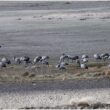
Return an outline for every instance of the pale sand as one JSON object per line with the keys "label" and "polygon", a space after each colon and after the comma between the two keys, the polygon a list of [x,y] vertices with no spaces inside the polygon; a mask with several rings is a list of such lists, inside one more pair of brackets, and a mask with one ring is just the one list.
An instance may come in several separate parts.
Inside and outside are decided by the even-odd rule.
{"label": "pale sand", "polygon": [[32,91],[34,92],[25,91],[21,93],[16,93],[18,92],[12,93],[0,93],[0,107],[3,108],[16,108],[33,107],[52,107],[65,105],[74,103],[74,102],[78,103],[77,102],[85,101],[84,102],[94,103],[99,102],[110,104],[110,89],[87,89],[89,90],[84,89],[86,90],[81,90],[65,91],[56,90],[54,91]]}

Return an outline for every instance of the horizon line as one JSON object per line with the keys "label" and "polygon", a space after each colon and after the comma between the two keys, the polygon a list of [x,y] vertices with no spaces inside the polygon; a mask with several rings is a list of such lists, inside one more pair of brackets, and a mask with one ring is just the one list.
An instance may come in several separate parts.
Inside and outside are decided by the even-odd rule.
{"label": "horizon line", "polygon": [[63,1],[67,2],[78,1],[84,1],[82,2],[87,1],[110,1],[110,0],[0,0],[1,1],[24,1],[22,2],[27,1],[31,1],[29,2],[34,1],[41,1],[45,2],[45,1],[47,2],[58,1],[56,2],[60,1],[58,2]]}

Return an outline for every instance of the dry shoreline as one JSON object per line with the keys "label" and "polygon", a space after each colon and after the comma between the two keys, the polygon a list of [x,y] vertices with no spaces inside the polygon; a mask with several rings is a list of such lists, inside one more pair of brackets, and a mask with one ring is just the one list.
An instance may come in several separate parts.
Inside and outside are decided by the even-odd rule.
{"label": "dry shoreline", "polygon": [[[1,95],[0,102],[1,108],[10,108],[8,109],[15,108],[22,108],[26,109],[31,108],[37,109],[35,108],[51,108],[49,109],[56,108],[75,108],[74,104],[77,103],[83,103],[83,106],[88,103],[91,104],[97,104],[101,105],[101,103],[107,105],[107,103],[109,108],[110,100],[109,94],[110,88],[110,80],[108,79],[99,79],[101,80],[89,81],[81,81],[77,82],[77,81],[72,82],[74,81],[52,82],[44,82],[46,83],[41,82],[32,84],[26,84],[28,83],[22,84],[0,84],[0,88],[3,88],[1,89],[0,90],[0,97]],[[79,86],[78,84],[79,82]],[[88,88],[87,86],[88,84]]]}

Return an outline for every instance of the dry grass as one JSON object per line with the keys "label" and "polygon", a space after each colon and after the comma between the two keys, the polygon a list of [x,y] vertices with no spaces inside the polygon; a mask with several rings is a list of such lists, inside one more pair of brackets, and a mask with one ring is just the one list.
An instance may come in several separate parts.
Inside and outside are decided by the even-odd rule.
{"label": "dry grass", "polygon": [[63,80],[76,79],[95,78],[110,77],[110,69],[104,65],[106,65],[106,63],[89,63],[88,66],[89,64],[89,69],[80,69],[77,65],[69,64],[71,65],[67,66],[67,69],[65,70],[60,70],[56,69],[53,65],[49,65],[49,68],[48,66],[40,65],[30,66],[32,65],[26,66],[28,67],[21,65],[11,65],[6,68],[1,68],[0,71],[0,81],[2,82],[6,82],[8,81],[13,82],[17,82],[34,81],[40,81],[57,80],[61,80],[65,81]]}
{"label": "dry grass", "polygon": [[92,62],[93,63],[89,63],[88,66],[91,67],[95,67],[100,68],[107,65],[109,64],[106,62],[102,62],[104,63],[100,62],[96,63]]}

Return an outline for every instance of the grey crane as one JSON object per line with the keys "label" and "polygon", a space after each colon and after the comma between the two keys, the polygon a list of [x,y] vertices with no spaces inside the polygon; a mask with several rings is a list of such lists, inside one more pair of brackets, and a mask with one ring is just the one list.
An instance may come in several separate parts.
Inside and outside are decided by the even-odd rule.
{"label": "grey crane", "polygon": [[34,65],[35,64],[41,61],[42,57],[43,56],[36,56],[33,61]]}

